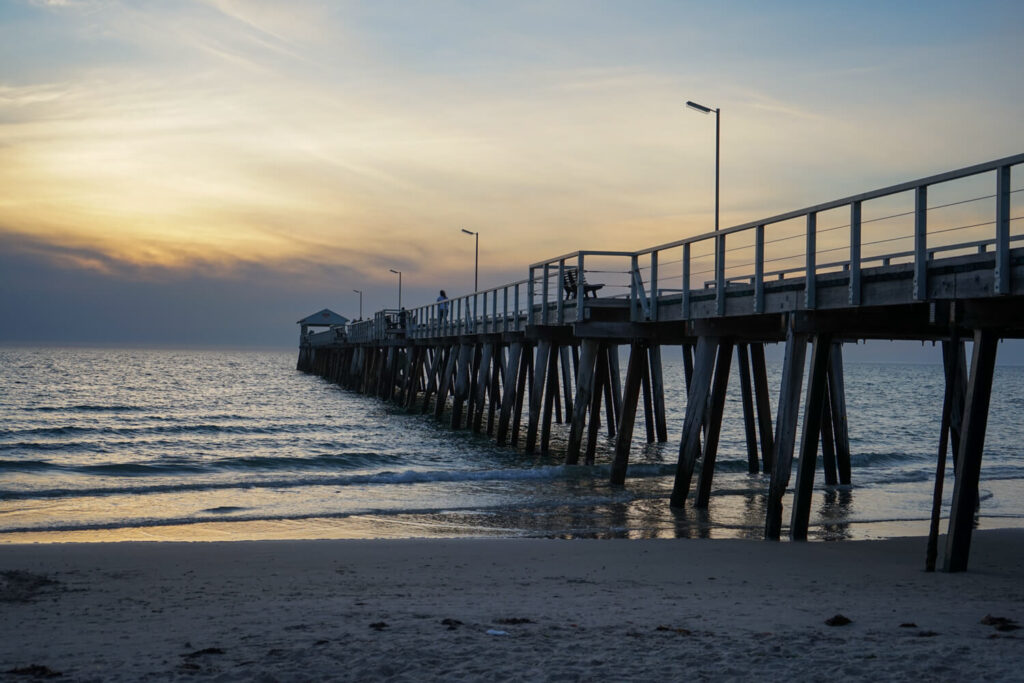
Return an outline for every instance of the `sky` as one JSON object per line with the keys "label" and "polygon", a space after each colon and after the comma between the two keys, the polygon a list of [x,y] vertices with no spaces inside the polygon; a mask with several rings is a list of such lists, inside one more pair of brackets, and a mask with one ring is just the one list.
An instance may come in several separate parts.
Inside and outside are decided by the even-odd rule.
{"label": "sky", "polygon": [[1018,68],[1024,61],[1024,4],[1014,1],[903,3],[881,2],[336,2],[240,0],[5,0],[0,3],[0,343],[294,347],[297,319],[324,307],[356,318],[362,289],[364,314],[397,304],[396,270],[402,270],[404,305],[428,303],[442,287],[452,296],[473,290],[473,239],[460,230],[480,231],[480,288],[522,279],[530,263],[580,249],[634,250],[711,231],[714,212],[714,118],[684,108],[687,99],[721,109],[721,223],[728,226],[1024,151],[1024,90]]}

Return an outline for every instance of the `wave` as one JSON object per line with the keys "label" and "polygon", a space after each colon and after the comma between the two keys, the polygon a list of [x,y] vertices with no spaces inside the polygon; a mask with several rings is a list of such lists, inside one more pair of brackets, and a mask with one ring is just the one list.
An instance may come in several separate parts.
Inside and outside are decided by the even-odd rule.
{"label": "wave", "polygon": [[[281,478],[222,482],[192,482],[84,488],[60,488],[29,491],[20,490],[0,491],[0,498],[25,500],[82,497],[102,497],[116,495],[146,495],[187,492],[242,489],[295,488],[318,486],[405,485],[437,483],[535,481],[564,479],[587,480],[606,478],[610,475],[610,465],[587,466],[559,465],[519,469],[483,470],[409,470],[335,476]],[[673,471],[675,466],[656,464],[631,467],[629,477],[636,478],[663,476]],[[95,472],[108,473],[118,468],[137,474],[157,474],[155,467],[129,464],[91,466]]]}
{"label": "wave", "polygon": [[151,407],[135,405],[105,405],[77,404],[79,405],[59,406],[39,406],[22,408],[22,410],[40,412],[139,412],[151,410]]}
{"label": "wave", "polygon": [[135,427],[119,427],[70,425],[55,427],[40,427],[24,429],[0,429],[0,437],[43,437],[47,436],[60,437],[82,435],[106,435],[129,436],[152,434],[264,434],[289,433],[309,427],[300,425],[290,426],[275,425],[267,426],[252,426],[228,424],[201,423],[197,424],[162,425]]}

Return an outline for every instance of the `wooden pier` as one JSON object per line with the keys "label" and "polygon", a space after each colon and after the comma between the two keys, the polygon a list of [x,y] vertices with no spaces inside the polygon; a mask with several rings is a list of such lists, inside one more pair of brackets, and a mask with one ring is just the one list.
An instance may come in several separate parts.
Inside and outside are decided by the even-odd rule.
{"label": "wooden pier", "polygon": [[[729,376],[739,374],[749,472],[770,472],[764,537],[780,539],[786,495],[799,445],[788,532],[794,540],[806,539],[820,445],[826,484],[852,483],[842,358],[843,343],[866,339],[932,340],[942,343],[946,385],[937,445],[936,499],[928,564],[934,566],[938,513],[947,449],[951,449],[956,477],[943,562],[945,571],[966,570],[975,515],[993,369],[999,339],[1024,337],[1024,242],[1024,208],[1011,184],[1011,170],[1024,162],[1020,154],[634,252],[579,251],[532,264],[524,280],[417,308],[378,311],[372,319],[301,335],[298,369],[450,422],[451,428],[485,432],[500,444],[548,453],[553,422],[569,423],[565,463],[593,463],[601,429],[616,440],[610,482],[621,485],[627,477],[637,413],[642,412],[647,442],[668,441],[662,361],[663,346],[682,347],[687,397],[671,506],[708,507]],[[764,344],[786,344],[776,414],[772,417]],[[619,364],[619,347],[630,347],[624,379]],[[808,349],[811,357],[805,391],[804,376]],[[968,364],[965,340],[974,341]]]}

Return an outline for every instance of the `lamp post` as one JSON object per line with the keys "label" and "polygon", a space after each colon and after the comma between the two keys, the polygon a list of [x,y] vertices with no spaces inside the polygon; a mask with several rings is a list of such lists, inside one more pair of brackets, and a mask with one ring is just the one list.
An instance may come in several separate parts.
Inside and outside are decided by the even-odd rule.
{"label": "lamp post", "polygon": [[361,290],[353,289],[352,291],[359,294],[359,319],[362,320],[362,297],[363,293]]}
{"label": "lamp post", "polygon": [[715,166],[715,231],[719,231],[719,169],[720,165],[719,161],[720,139],[720,108],[713,109],[699,104],[692,101],[687,101],[686,106],[699,112],[707,114],[714,112],[716,116]]}
{"label": "lamp post", "polygon": [[474,278],[474,292],[478,291],[478,273],[479,251],[479,232],[474,232],[463,228],[462,232],[466,234],[475,236],[475,255]]}
{"label": "lamp post", "polygon": [[402,272],[398,270],[393,269],[389,269],[391,273],[398,274],[398,308],[400,309],[402,308],[401,304],[402,282]]}

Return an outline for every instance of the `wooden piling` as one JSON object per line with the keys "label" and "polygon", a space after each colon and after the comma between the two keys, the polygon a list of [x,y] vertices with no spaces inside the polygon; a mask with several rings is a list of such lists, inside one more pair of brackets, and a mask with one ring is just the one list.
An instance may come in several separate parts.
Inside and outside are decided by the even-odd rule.
{"label": "wooden piling", "polygon": [[832,421],[832,428],[835,440],[837,470],[839,485],[851,485],[851,474],[850,451],[843,365],[842,342],[833,342],[830,357],[828,377],[829,405]]}
{"label": "wooden piling", "polygon": [[548,360],[544,385],[545,389],[540,439],[541,443],[540,451],[545,454],[549,452],[552,421],[554,411],[558,402],[559,383],[558,374],[558,361],[559,355],[556,348],[552,348],[548,355]]}
{"label": "wooden piling", "polygon": [[656,439],[654,416],[651,375],[648,348],[648,356],[645,360],[641,382],[642,393],[647,443],[654,443]]}
{"label": "wooden piling", "polygon": [[958,355],[950,352],[959,345],[959,336],[954,327],[951,340],[942,340],[942,345],[945,385],[941,416],[940,431],[929,533],[926,551],[926,571],[932,573],[935,569],[939,529],[940,525],[943,491],[947,457],[947,449],[950,439],[950,422],[954,392],[956,388],[956,368],[951,366],[959,361]]}
{"label": "wooden piling", "polygon": [[696,345],[695,360],[688,391],[688,396],[679,456],[673,490],[670,499],[670,506],[680,508],[685,506],[695,465],[700,449],[700,433],[708,401],[718,339],[710,337],[700,337]]}
{"label": "wooden piling", "polygon": [[757,412],[758,428],[760,438],[762,473],[769,473],[772,468],[774,448],[774,436],[772,424],[770,399],[768,387],[764,347],[764,343],[754,343],[749,345],[755,402]]}
{"label": "wooden piling", "polygon": [[790,324],[787,335],[774,446],[773,462],[766,509],[765,538],[775,540],[779,540],[781,534],[782,514],[782,501],[790,479],[806,353],[807,335],[803,333],[796,333]]}
{"label": "wooden piling", "polygon": [[578,464],[587,412],[590,406],[594,385],[596,361],[599,349],[599,342],[592,339],[584,339],[581,346],[581,351],[578,365],[579,369],[576,384],[576,395],[574,401],[574,411],[570,426],[570,433],[567,445],[566,456],[566,464]]}
{"label": "wooden piling", "polygon": [[483,345],[481,360],[478,368],[477,395],[472,427],[473,433],[480,433],[482,430],[483,415],[486,407],[486,397],[492,373],[491,368],[494,345],[489,342]]}
{"label": "wooden piling", "polygon": [[759,461],[757,447],[757,440],[751,382],[749,357],[747,344],[736,344],[736,352],[741,392],[742,410],[748,462],[748,473],[755,474],[759,472]]}
{"label": "wooden piling", "polygon": [[647,354],[645,342],[634,341],[631,345],[627,370],[617,433],[614,458],[611,469],[610,484],[615,485],[621,485],[625,483],[637,406],[640,390],[642,367],[646,362]]}
{"label": "wooden piling", "polygon": [[723,339],[719,341],[717,359],[711,391],[710,402],[710,415],[708,423],[700,476],[694,507],[700,509],[707,509],[709,502],[717,454],[717,447],[720,434],[728,383],[733,347],[731,340]]}
{"label": "wooden piling", "polygon": [[807,540],[813,485],[817,459],[818,445],[822,427],[823,405],[826,393],[831,340],[828,334],[818,334],[814,340],[811,363],[811,374],[805,406],[800,458],[796,481],[790,527],[790,539],[795,540]]}
{"label": "wooden piling", "polygon": [[505,390],[502,397],[501,406],[495,439],[499,446],[504,445],[508,438],[509,424],[517,397],[516,385],[523,352],[523,344],[517,341],[510,344],[508,364],[505,369]]}
{"label": "wooden piling", "polygon": [[607,345],[601,344],[598,349],[594,378],[594,386],[591,396],[590,416],[588,427],[588,438],[585,453],[585,462],[588,466],[595,462],[596,448],[600,425],[601,401],[610,382],[608,374]]}
{"label": "wooden piling", "polygon": [[664,380],[660,344],[651,344],[648,349],[651,378],[651,384],[656,438],[658,442],[663,443],[668,440],[664,391]]}
{"label": "wooden piling", "polygon": [[530,395],[529,413],[525,449],[528,454],[536,450],[537,441],[543,403],[545,382],[547,375],[548,359],[550,354],[551,342],[547,340],[542,340],[538,343],[535,364],[535,370],[534,379]]}
{"label": "wooden piling", "polygon": [[996,354],[999,339],[995,332],[985,329],[975,331],[973,353],[965,403],[964,420],[960,438],[959,467],[955,481],[945,553],[944,567],[947,572],[959,572],[967,569],[971,538],[978,501],[978,488]]}

